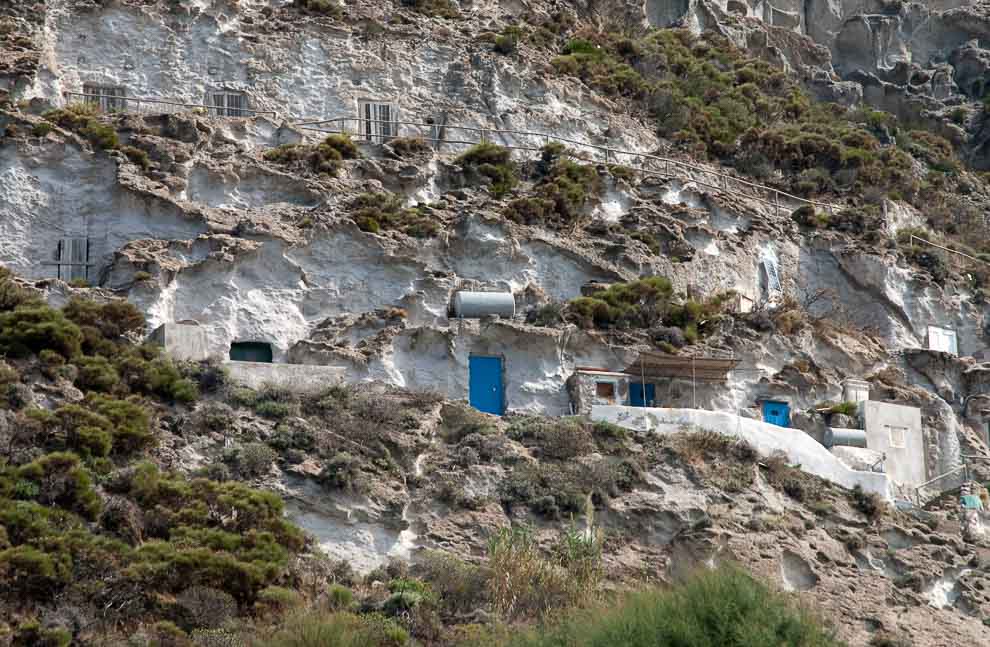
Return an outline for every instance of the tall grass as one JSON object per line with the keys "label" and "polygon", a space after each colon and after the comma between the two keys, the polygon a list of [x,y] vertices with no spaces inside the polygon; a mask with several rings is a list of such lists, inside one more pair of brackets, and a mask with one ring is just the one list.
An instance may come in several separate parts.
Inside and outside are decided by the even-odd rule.
{"label": "tall grass", "polygon": [[816,647],[838,647],[842,644],[817,620],[736,567],[723,567],[716,571],[700,572],[684,583],[668,590],[645,591],[629,595],[614,606],[591,613],[585,610],[575,613],[557,625],[520,635],[507,641],[506,647]]}

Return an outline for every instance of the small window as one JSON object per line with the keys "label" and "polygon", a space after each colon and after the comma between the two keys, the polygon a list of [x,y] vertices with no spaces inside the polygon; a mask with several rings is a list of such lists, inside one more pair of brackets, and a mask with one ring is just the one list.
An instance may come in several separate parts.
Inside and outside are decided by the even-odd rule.
{"label": "small window", "polygon": [[243,92],[219,91],[210,93],[210,99],[211,111],[214,116],[227,117],[239,117],[250,116],[250,111],[248,107],[247,99]]}
{"label": "small window", "polygon": [[890,448],[897,448],[901,449],[906,448],[906,443],[907,427],[893,426],[888,425],[889,439]]}
{"label": "small window", "polygon": [[115,112],[125,110],[125,88],[118,86],[111,86],[92,84],[84,84],[83,89],[86,103],[98,106],[102,112]]}
{"label": "small window", "polygon": [[359,130],[362,137],[367,141],[375,143],[383,143],[398,135],[397,111],[393,104],[385,102],[359,101]]}
{"label": "small window", "polygon": [[955,330],[933,326],[928,326],[928,346],[930,350],[949,353],[954,355],[958,355],[958,351],[957,336]]}
{"label": "small window", "polygon": [[65,238],[58,241],[55,255],[57,266],[58,278],[71,282],[78,279],[87,280],[88,276],[90,244],[88,238]]}
{"label": "small window", "polygon": [[613,381],[596,381],[595,385],[596,393],[595,399],[597,403],[606,404],[615,404],[617,400],[616,394],[617,390],[617,384]]}

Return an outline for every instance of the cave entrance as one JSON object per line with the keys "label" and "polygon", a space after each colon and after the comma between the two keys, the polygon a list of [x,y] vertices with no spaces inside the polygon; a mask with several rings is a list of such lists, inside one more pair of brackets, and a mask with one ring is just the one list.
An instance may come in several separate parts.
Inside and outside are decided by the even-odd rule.
{"label": "cave entrance", "polygon": [[272,363],[273,359],[273,351],[270,343],[264,342],[249,341],[245,342],[232,342],[230,349],[229,358],[233,361],[244,361],[251,362]]}

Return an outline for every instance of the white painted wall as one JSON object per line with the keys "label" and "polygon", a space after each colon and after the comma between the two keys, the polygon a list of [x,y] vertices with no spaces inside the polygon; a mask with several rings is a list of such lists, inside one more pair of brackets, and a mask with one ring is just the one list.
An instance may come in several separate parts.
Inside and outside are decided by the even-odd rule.
{"label": "white painted wall", "polygon": [[865,415],[865,425],[868,449],[886,454],[887,458],[885,462],[886,470],[893,480],[900,484],[917,487],[926,481],[925,449],[921,421],[921,410],[917,408],[876,401],[868,401],[864,403]]}
{"label": "white painted wall", "polygon": [[596,421],[605,421],[631,429],[667,434],[679,432],[686,427],[698,427],[745,440],[760,453],[767,456],[778,451],[785,453],[790,463],[799,466],[804,471],[821,477],[847,488],[859,485],[867,492],[875,493],[887,500],[892,500],[890,481],[885,474],[855,471],[849,468],[820,444],[802,431],[787,429],[726,413],[691,409],[638,408],[623,406],[594,406],[590,417]]}

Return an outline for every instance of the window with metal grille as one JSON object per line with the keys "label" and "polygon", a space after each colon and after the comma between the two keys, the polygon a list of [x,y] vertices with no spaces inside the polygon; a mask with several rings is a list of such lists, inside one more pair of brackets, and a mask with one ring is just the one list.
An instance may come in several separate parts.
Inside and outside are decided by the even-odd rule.
{"label": "window with metal grille", "polygon": [[246,97],[243,93],[237,92],[224,91],[211,93],[211,105],[214,116],[222,116],[235,117],[250,116]]}
{"label": "window with metal grille", "polygon": [[98,106],[101,111],[108,112],[122,111],[126,108],[125,99],[125,88],[120,86],[112,86],[92,84],[84,84],[83,89],[86,103]]}
{"label": "window with metal grille", "polygon": [[393,104],[371,101],[359,101],[359,117],[360,133],[368,142],[382,143],[398,135],[397,112]]}
{"label": "window with metal grille", "polygon": [[78,279],[87,280],[88,276],[90,247],[88,238],[66,238],[58,241],[56,253],[57,271],[58,278],[68,281]]}
{"label": "window with metal grille", "polygon": [[906,440],[907,428],[905,427],[888,425],[889,443],[891,448],[906,448]]}

